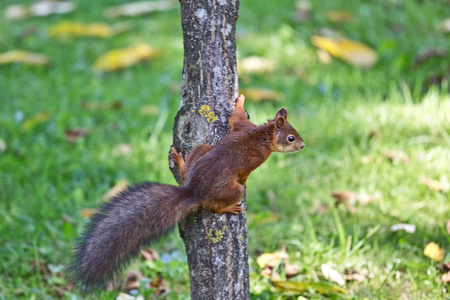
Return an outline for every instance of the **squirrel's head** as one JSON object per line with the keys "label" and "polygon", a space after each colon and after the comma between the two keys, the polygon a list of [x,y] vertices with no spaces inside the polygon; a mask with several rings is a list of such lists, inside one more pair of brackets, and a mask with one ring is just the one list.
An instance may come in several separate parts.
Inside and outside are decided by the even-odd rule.
{"label": "squirrel's head", "polygon": [[305,144],[299,133],[287,122],[287,111],[285,108],[281,108],[275,116],[275,118],[268,121],[271,131],[272,129],[273,137],[271,145],[271,150],[275,152],[279,152],[290,153],[298,151],[303,148]]}

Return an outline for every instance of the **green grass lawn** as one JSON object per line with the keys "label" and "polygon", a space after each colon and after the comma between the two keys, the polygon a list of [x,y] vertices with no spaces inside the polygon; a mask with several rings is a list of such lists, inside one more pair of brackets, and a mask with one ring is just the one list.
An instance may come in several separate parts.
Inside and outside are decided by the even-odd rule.
{"label": "green grass lawn", "polygon": [[[241,1],[237,32],[237,49],[239,58],[255,55],[276,61],[275,72],[241,76],[239,86],[271,89],[285,94],[281,102],[246,102],[252,122],[262,124],[282,106],[289,110],[289,121],[303,136],[307,147],[293,155],[275,154],[249,177],[247,188],[252,299],[344,298],[349,299],[450,299],[449,285],[442,282],[438,263],[422,254],[426,244],[435,241],[447,254],[445,260],[450,263],[450,235],[445,228],[445,222],[450,219],[450,97],[449,93],[450,35],[436,29],[448,16],[448,1],[330,1],[322,0],[312,1],[309,19],[300,23],[295,20],[295,1]],[[183,52],[179,9],[139,17],[113,20],[103,18],[104,8],[122,1],[79,1],[77,11],[68,15],[12,21],[3,17],[5,5],[0,5],[0,53],[17,48],[50,56],[51,66],[37,67],[15,64],[0,67],[0,299],[81,299],[75,291],[67,291],[62,267],[67,260],[73,243],[88,220],[81,209],[95,208],[110,188],[123,178],[132,184],[146,180],[175,184],[167,162],[173,123],[179,104]],[[346,295],[321,296],[310,289],[300,297],[278,291],[262,275],[256,259],[260,254],[279,251],[283,244],[287,247],[290,263],[299,267],[299,273],[292,281],[325,282],[320,265],[327,264],[342,274],[358,272],[364,280],[345,283]],[[189,298],[189,279],[182,239],[175,233],[153,246],[163,259],[156,261],[136,261],[129,269],[139,269],[146,278],[162,277],[166,299]],[[319,60],[309,37],[328,27],[370,46],[379,54],[379,62],[371,69],[360,69],[337,59],[326,65]],[[138,44],[147,43],[163,52],[163,56],[122,71],[101,75],[92,72],[92,66],[97,57],[111,49]],[[50,37],[48,31],[51,26],[63,20],[116,23],[125,21],[130,30],[108,39],[87,38],[60,40]],[[345,205],[336,206],[331,193],[343,191],[370,196],[371,202],[364,204],[350,201],[355,211],[351,212]],[[444,56],[431,58],[415,67],[414,62],[418,53],[433,46],[448,51]],[[327,11],[346,10],[354,16],[350,22],[335,24],[325,18]],[[87,129],[88,135],[74,142],[67,142],[66,130]],[[389,227],[399,223],[415,224],[415,232],[391,231]],[[443,191],[432,190],[422,183],[424,178],[437,180],[442,185]],[[390,150],[407,155],[410,162],[385,157]],[[155,290],[142,287],[138,293],[150,299],[157,297]],[[104,293],[102,298],[115,299],[119,291]],[[431,84],[431,78],[444,78],[437,84]],[[127,144],[130,154],[121,150]],[[17,1],[5,0],[8,5]]]}

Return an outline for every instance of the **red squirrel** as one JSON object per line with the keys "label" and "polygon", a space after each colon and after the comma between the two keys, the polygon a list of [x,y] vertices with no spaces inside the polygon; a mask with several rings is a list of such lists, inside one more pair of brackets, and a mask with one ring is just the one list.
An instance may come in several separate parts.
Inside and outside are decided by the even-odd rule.
{"label": "red squirrel", "polygon": [[244,185],[250,173],[263,163],[273,152],[291,153],[302,149],[305,144],[298,132],[287,121],[287,109],[281,108],[274,117],[258,127],[248,120],[244,106],[245,97],[240,95],[229,120],[231,131],[213,147],[207,144],[198,145],[190,152],[185,161],[180,153],[172,146],[172,159],[178,167],[183,184],[176,186],[147,182],[128,188],[101,206],[88,225],[74,248],[72,260],[68,268],[70,280],[85,292],[91,292],[104,287],[109,281],[114,280],[133,257],[137,256],[141,248],[150,244],[173,230],[175,226],[191,212],[199,208],[208,209],[215,213],[226,213],[239,214],[242,210],[240,203],[244,190]]}

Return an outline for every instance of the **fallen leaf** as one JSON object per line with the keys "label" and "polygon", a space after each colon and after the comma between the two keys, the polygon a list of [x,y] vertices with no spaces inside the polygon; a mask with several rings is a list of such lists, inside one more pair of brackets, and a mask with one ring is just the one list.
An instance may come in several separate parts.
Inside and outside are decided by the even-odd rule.
{"label": "fallen leaf", "polygon": [[436,190],[442,192],[443,190],[442,186],[440,182],[436,180],[428,178],[421,178],[421,183],[425,184],[428,188],[432,190]]}
{"label": "fallen leaf", "polygon": [[447,220],[446,223],[446,229],[448,234],[450,234],[450,220]]}
{"label": "fallen leaf", "polygon": [[438,25],[438,30],[443,33],[449,33],[450,31],[450,18],[443,21],[443,22]]}
{"label": "fallen leaf", "polygon": [[344,37],[338,37],[334,38],[317,36],[312,36],[311,40],[312,44],[319,48],[323,49],[330,53],[333,56],[341,59],[348,63],[359,67],[363,67],[368,68],[374,65],[378,61],[378,56],[376,52],[372,49],[366,45],[359,42],[348,39]]}
{"label": "fallen leaf", "polygon": [[283,99],[284,95],[280,92],[272,90],[267,89],[253,88],[245,88],[247,89],[242,89],[240,90],[240,94],[242,94],[246,95],[246,98],[252,101],[258,102],[263,101],[279,101]]}
{"label": "fallen leaf", "polygon": [[46,112],[40,112],[25,120],[21,127],[22,127],[23,130],[28,131],[35,127],[36,125],[47,121],[50,117],[50,113]]}
{"label": "fallen leaf", "polygon": [[436,269],[443,271],[445,273],[450,271],[450,262],[446,263],[442,263],[436,266]]}
{"label": "fallen leaf", "polygon": [[410,159],[408,155],[403,152],[399,151],[395,151],[383,150],[382,153],[382,155],[386,157],[392,161],[393,162],[401,161],[406,164],[410,163]]}
{"label": "fallen leaf", "polygon": [[345,280],[348,282],[352,281],[356,281],[360,283],[364,281],[366,278],[365,276],[358,271],[354,271],[356,270],[352,271],[348,274],[345,275]]}
{"label": "fallen leaf", "polygon": [[93,70],[99,72],[105,72],[116,71],[124,68],[129,67],[143,61],[158,57],[161,55],[161,52],[155,50],[147,44],[141,44],[136,46],[126,48],[114,49],[99,57],[94,63]]}
{"label": "fallen leaf", "polygon": [[352,14],[350,12],[341,10],[343,11],[330,11],[326,13],[326,19],[331,22],[336,23],[345,23],[351,21],[353,18]]}
{"label": "fallen leaf", "polygon": [[133,289],[139,289],[140,285],[140,281],[143,277],[142,273],[136,270],[131,270],[127,272],[126,276],[126,280],[122,286],[122,290],[129,291]]}
{"label": "fallen leaf", "polygon": [[427,60],[434,57],[443,57],[446,55],[446,51],[440,48],[436,47],[430,47],[432,48],[428,48],[420,52],[416,57],[413,64],[413,67],[417,67]]}
{"label": "fallen leaf", "polygon": [[29,6],[19,4],[15,5],[8,6],[5,12],[5,18],[12,20],[18,20],[23,19],[34,16],[41,17],[45,17],[52,14],[66,14],[76,10],[76,4],[70,1],[40,1],[34,3]]}
{"label": "fallen leaf", "polygon": [[78,129],[68,129],[65,131],[66,141],[70,143],[74,143],[77,142],[88,135],[89,133],[89,131],[85,129],[80,128]]}
{"label": "fallen leaf", "polygon": [[273,253],[264,253],[260,255],[257,259],[257,263],[259,267],[264,268],[268,266],[272,268],[276,266],[280,263],[282,259],[286,259],[288,258],[288,254],[284,252],[277,252]]}
{"label": "fallen leaf", "polygon": [[332,192],[332,197],[336,198],[335,206],[338,206],[339,204],[343,204],[351,214],[356,213],[356,209],[352,204],[351,202],[355,203],[356,198],[356,194],[354,192],[350,191],[343,191],[341,192]]}
{"label": "fallen leaf", "polygon": [[11,51],[0,53],[0,65],[15,63],[22,63],[27,65],[42,66],[46,66],[50,64],[50,60],[46,55],[20,50],[11,50]]}
{"label": "fallen leaf", "polygon": [[123,191],[129,186],[129,182],[127,180],[123,179],[121,179],[102,197],[103,201],[107,201],[111,199],[113,197],[117,195]]}
{"label": "fallen leaf", "polygon": [[428,244],[427,245],[424,250],[424,255],[436,261],[442,261],[444,257],[445,253],[444,252],[436,243],[432,242]]}
{"label": "fallen leaf", "polygon": [[258,74],[269,73],[274,71],[276,65],[274,61],[263,57],[254,56],[250,56],[238,61],[237,66],[238,74]]}
{"label": "fallen leaf", "polygon": [[450,272],[443,274],[442,277],[442,281],[445,283],[449,283],[450,281]]}
{"label": "fallen leaf", "polygon": [[79,210],[79,214],[83,217],[85,218],[89,218],[93,216],[91,215],[94,215],[97,211],[96,209],[88,208],[83,208]]}
{"label": "fallen leaf", "polygon": [[399,223],[399,224],[392,225],[390,228],[390,231],[393,232],[401,230],[403,230],[408,233],[414,233],[416,229],[416,226],[412,224]]}
{"label": "fallen leaf", "polygon": [[298,266],[292,264],[286,263],[285,266],[285,270],[286,278],[289,279],[299,274],[300,271]]}
{"label": "fallen leaf", "polygon": [[110,18],[126,17],[135,16],[146,14],[157,11],[165,11],[173,9],[177,7],[177,1],[140,1],[138,2],[131,2],[121,5],[107,8],[104,12],[104,16]]}
{"label": "fallen leaf", "polygon": [[115,33],[114,28],[106,24],[98,22],[85,24],[80,22],[68,21],[64,21],[54,25],[49,29],[49,33],[51,37],[62,38],[77,38],[81,37],[102,38],[107,38],[112,37]]}
{"label": "fallen leaf", "polygon": [[326,264],[322,264],[321,267],[322,273],[326,279],[336,283],[340,285],[340,286],[344,286],[345,285],[345,281],[340,273],[335,270]]}
{"label": "fallen leaf", "polygon": [[373,197],[365,193],[361,193],[357,195],[357,201],[359,205],[363,206],[368,204],[372,202],[373,201]]}
{"label": "fallen leaf", "polygon": [[324,283],[316,282],[307,282],[285,281],[271,281],[272,284],[279,290],[284,292],[299,293],[299,294],[304,293],[310,289],[311,289],[320,294],[329,294],[338,293],[349,294],[346,290],[338,286]]}

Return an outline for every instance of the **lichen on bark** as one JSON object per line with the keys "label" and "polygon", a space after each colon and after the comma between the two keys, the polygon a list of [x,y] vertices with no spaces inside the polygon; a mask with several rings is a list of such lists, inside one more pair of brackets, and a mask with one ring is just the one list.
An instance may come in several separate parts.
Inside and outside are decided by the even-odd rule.
{"label": "lichen on bark", "polygon": [[[238,95],[238,82],[236,64],[235,28],[238,15],[239,0],[180,0],[184,46],[184,61],[180,109],[175,119],[174,130],[174,146],[185,154],[189,153],[194,147],[202,143],[208,143],[213,146],[228,133],[229,127],[228,120]],[[191,214],[179,224],[180,234],[185,243],[190,273],[192,299],[249,299],[248,259],[246,209],[244,201],[244,212],[238,215],[222,214],[214,214],[207,210],[200,209],[196,212]],[[179,183],[180,179],[175,167],[171,162],[171,169]],[[203,106],[209,106],[207,111]]]}

